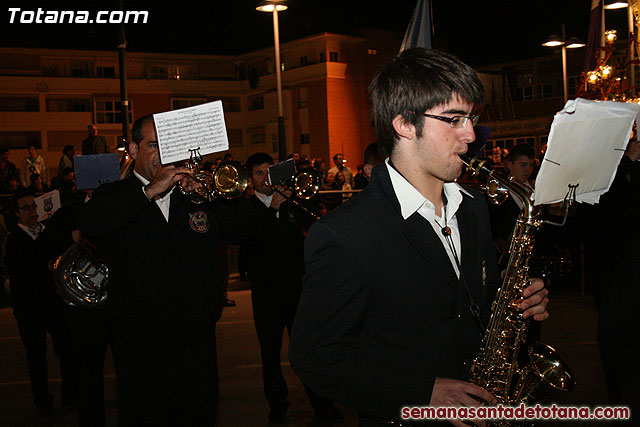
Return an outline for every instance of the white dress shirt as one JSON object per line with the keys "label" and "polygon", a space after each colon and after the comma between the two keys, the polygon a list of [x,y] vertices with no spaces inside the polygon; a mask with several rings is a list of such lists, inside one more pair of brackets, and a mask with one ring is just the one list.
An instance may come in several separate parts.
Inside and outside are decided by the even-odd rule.
{"label": "white dress shirt", "polygon": [[[162,197],[155,200],[156,203],[160,209],[167,222],[169,221],[170,201],[172,190],[170,190]],[[150,182],[139,174],[134,170],[134,174],[143,184],[142,190],[146,197],[148,196],[144,192],[144,187],[150,183]]]}
{"label": "white dress shirt", "polygon": [[[443,207],[440,216],[436,215],[434,204],[426,198],[396,170],[389,163],[388,157],[385,161],[394,191],[399,202],[403,219],[407,219],[417,211],[422,216],[430,223],[438,237],[441,241],[457,276],[461,277],[458,265],[462,255],[461,251],[460,234],[456,214],[463,197],[462,191],[470,197],[474,197],[456,183],[445,183],[443,189],[447,202]],[[449,242],[441,230],[447,226],[451,230]],[[452,246],[455,250],[455,256]]]}

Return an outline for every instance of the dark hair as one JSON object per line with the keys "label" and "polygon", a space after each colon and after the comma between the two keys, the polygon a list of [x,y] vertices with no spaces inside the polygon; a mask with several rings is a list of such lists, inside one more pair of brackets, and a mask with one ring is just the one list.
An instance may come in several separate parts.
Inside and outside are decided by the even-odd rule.
{"label": "dark hair", "polygon": [[2,155],[9,152],[9,149],[7,148],[1,148],[0,151],[0,155]]}
{"label": "dark hair", "polygon": [[342,153],[336,153],[333,157],[334,163],[337,160],[338,156],[342,156]]}
{"label": "dark hair", "polygon": [[265,163],[272,165],[274,164],[274,160],[269,154],[260,152],[250,155],[245,164],[246,167],[250,176],[252,176],[254,166],[255,167],[261,165]]}
{"label": "dark hair", "polygon": [[382,156],[380,156],[378,144],[374,142],[374,143],[368,145],[365,150],[364,155],[364,164],[376,165],[382,162]]}
{"label": "dark hair", "polygon": [[514,162],[518,157],[525,156],[530,159],[535,159],[535,152],[533,148],[529,145],[525,143],[517,145],[510,149],[508,154],[505,160],[507,161]]}
{"label": "dark hair", "polygon": [[33,190],[20,187],[18,189],[9,202],[11,211],[17,214],[18,210],[18,201],[25,197],[35,197],[35,193]]}
{"label": "dark hair", "polygon": [[69,151],[74,149],[74,146],[72,145],[65,145],[63,149],[63,154],[67,154]]}
{"label": "dark hair", "polygon": [[143,125],[149,120],[153,120],[153,115],[149,114],[139,118],[133,123],[132,130],[132,139],[134,143],[139,144],[144,138],[143,129]]}
{"label": "dark hair", "polygon": [[455,57],[447,53],[419,48],[412,48],[402,52],[379,72],[369,86],[369,91],[372,103],[372,117],[376,128],[380,153],[384,156],[389,156],[393,150],[397,137],[392,123],[394,118],[399,114],[416,128],[416,136],[421,137],[424,118],[421,113],[449,102],[456,96],[477,108],[483,103],[483,86],[475,71]]}
{"label": "dark hair", "polygon": [[227,153],[224,155],[224,159],[225,161],[233,158],[233,155],[231,153]]}

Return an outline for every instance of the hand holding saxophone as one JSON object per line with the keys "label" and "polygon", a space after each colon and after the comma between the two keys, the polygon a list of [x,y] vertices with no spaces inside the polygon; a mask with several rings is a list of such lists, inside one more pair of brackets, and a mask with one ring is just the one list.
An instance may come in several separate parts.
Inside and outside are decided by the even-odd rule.
{"label": "hand holding saxophone", "polygon": [[[485,402],[495,406],[497,400],[493,395],[483,388],[473,384],[464,381],[447,378],[442,378],[436,377],[433,388],[429,406],[436,407],[479,407]],[[470,425],[458,419],[450,419],[449,422],[456,426],[462,427]],[[487,425],[484,421],[477,419],[464,421],[471,422],[475,425],[483,427]]]}
{"label": "hand holding saxophone", "polygon": [[534,320],[541,321],[547,319],[549,315],[547,308],[549,300],[548,295],[548,291],[544,286],[544,280],[537,278],[528,279],[530,284],[522,291],[523,300],[520,306],[524,311],[523,314],[523,318],[533,317]]}

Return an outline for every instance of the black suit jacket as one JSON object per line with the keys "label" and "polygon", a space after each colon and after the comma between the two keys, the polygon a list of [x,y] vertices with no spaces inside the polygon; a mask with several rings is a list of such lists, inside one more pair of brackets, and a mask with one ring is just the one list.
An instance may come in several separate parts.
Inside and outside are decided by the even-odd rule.
{"label": "black suit jacket", "polygon": [[[352,200],[323,218],[311,228],[305,244],[306,277],[291,339],[290,356],[292,366],[303,382],[319,393],[367,414],[386,419],[398,419],[402,405],[428,405],[436,376],[467,380],[468,368],[465,364],[477,355],[483,332],[470,313],[468,294],[458,280],[441,242],[430,224],[417,213],[404,221],[386,167],[383,163],[375,168],[369,186]],[[474,197],[464,196],[457,214],[461,235],[461,257],[462,271],[476,302],[480,305],[485,324],[498,279],[485,199],[476,192]],[[488,278],[483,285],[483,269]]]}
{"label": "black suit jacket", "polygon": [[276,210],[266,206],[254,195],[243,202],[243,218],[241,230],[241,243],[246,256],[246,264],[250,281],[254,284],[279,282],[287,279],[298,282],[298,289],[304,272],[304,259],[303,255],[304,231],[297,218],[300,213],[292,207],[290,202],[282,202],[279,217]]}
{"label": "black suit jacket", "polygon": [[[229,217],[214,214],[213,206],[192,204],[189,198],[175,189],[171,196],[169,222],[165,220],[160,209],[155,202],[149,201],[142,191],[142,184],[134,175],[124,180],[103,185],[94,191],[92,199],[85,205],[80,214],[79,223],[83,235],[100,246],[106,254],[109,267],[109,294],[107,308],[109,312],[117,314],[119,319],[134,319],[133,325],[160,325],[178,330],[195,323],[209,330],[221,314],[221,289],[222,279],[220,253],[221,221]],[[216,214],[219,206],[215,205]]]}
{"label": "black suit jacket", "polygon": [[10,280],[10,292],[14,309],[21,313],[46,313],[62,309],[64,304],[57,294],[53,275],[48,266],[48,262],[60,254],[50,248],[52,242],[48,228],[34,240],[19,226],[7,236],[5,262]]}

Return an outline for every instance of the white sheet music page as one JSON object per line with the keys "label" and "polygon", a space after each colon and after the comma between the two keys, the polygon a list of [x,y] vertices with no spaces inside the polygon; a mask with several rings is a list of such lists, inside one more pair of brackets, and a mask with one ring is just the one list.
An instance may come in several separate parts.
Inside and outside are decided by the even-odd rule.
{"label": "white sheet music page", "polygon": [[221,100],[195,106],[161,113],[153,115],[157,131],[160,159],[163,165],[190,159],[191,151],[198,149],[201,156],[229,149],[228,141],[222,104]]}
{"label": "white sheet music page", "polygon": [[567,102],[564,109],[555,115],[550,131],[547,150],[535,183],[535,205],[547,204],[562,201],[569,190],[569,185],[579,185],[576,189],[576,201],[593,204],[598,202],[601,195],[608,191],[615,177],[616,169],[624,153],[632,131],[634,120],[638,120],[640,113],[640,104],[606,101],[592,101],[579,98]]}

